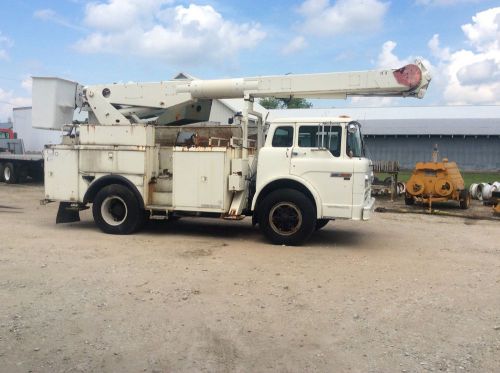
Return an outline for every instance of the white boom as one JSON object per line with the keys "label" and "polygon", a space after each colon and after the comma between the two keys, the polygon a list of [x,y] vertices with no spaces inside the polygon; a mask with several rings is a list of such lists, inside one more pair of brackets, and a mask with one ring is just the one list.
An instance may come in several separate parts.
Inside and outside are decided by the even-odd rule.
{"label": "white boom", "polygon": [[178,80],[153,83],[133,83],[127,84],[93,85],[85,87],[83,91],[83,100],[76,99],[77,106],[84,108],[89,107],[100,124],[130,124],[143,117],[150,117],[160,110],[181,110],[194,101],[201,100],[240,98],[250,99],[267,97],[288,98],[311,98],[344,99],[349,96],[378,96],[413,97],[422,98],[431,79],[429,73],[418,59],[415,63],[399,69],[313,74],[256,77],[215,80]]}

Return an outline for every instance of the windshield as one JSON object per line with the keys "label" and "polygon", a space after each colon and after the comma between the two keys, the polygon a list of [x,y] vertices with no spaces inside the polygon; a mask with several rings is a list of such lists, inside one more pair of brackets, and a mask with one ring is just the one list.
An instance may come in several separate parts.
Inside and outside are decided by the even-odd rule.
{"label": "windshield", "polygon": [[351,157],[364,157],[364,152],[360,125],[356,122],[352,122],[348,124],[347,139],[347,155]]}

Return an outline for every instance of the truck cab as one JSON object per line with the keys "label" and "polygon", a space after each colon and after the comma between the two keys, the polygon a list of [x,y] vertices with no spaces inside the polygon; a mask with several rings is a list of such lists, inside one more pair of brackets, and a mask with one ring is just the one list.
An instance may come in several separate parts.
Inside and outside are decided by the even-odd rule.
{"label": "truck cab", "polygon": [[[292,189],[304,195],[312,203],[317,224],[323,224],[329,220],[338,219],[368,220],[373,209],[375,199],[371,197],[371,183],[373,174],[370,160],[365,157],[360,124],[348,117],[337,117],[333,118],[293,118],[276,120],[270,126],[264,147],[260,149],[257,169],[256,192],[252,202],[252,209],[260,211],[264,210],[262,204],[270,193],[285,189]],[[274,210],[275,218],[285,213],[289,219],[280,226],[272,216],[267,218],[272,229],[277,232],[281,230],[292,232],[294,222],[298,225],[300,220],[304,220],[303,212],[292,203],[278,201],[279,207]]]}

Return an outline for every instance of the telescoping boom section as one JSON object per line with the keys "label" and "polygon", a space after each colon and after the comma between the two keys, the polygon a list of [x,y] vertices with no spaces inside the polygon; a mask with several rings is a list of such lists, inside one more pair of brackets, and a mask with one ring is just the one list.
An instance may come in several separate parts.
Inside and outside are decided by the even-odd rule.
{"label": "telescoping boom section", "polygon": [[[371,180],[371,162],[365,157],[360,125],[349,118],[291,118],[270,123],[264,138],[265,114],[254,110],[254,99],[269,97],[283,98],[342,99],[352,96],[396,97],[423,98],[432,78],[419,60],[398,69],[393,69],[211,80],[179,79],[150,83],[104,84],[84,86],[64,79],[41,77],[33,78],[33,127],[66,130],[62,144],[47,146],[44,152],[45,172],[45,202],[60,201],[57,222],[79,221],[79,211],[91,205],[95,223],[106,233],[127,234],[138,230],[146,218],[167,219],[189,216],[206,216],[237,220],[249,215],[272,243],[300,244],[329,221],[337,218],[368,220],[375,200],[370,196]],[[209,122],[214,100],[241,98],[245,103],[241,114],[232,125],[215,125]],[[81,124],[72,124],[75,108],[88,112],[88,121]],[[255,123],[256,132],[249,136],[249,122]]]}

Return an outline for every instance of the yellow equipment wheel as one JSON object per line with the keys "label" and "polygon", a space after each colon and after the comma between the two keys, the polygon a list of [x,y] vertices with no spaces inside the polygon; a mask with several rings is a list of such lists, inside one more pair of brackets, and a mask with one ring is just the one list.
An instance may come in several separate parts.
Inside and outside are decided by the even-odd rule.
{"label": "yellow equipment wheel", "polygon": [[435,183],[434,187],[435,191],[439,196],[444,197],[451,195],[454,189],[451,181],[445,178],[439,178]]}
{"label": "yellow equipment wheel", "polygon": [[411,195],[413,196],[417,196],[421,195],[424,191],[425,187],[424,180],[422,177],[413,175],[407,183],[406,186],[406,192]]}

